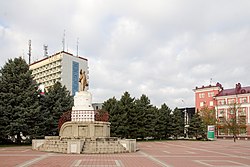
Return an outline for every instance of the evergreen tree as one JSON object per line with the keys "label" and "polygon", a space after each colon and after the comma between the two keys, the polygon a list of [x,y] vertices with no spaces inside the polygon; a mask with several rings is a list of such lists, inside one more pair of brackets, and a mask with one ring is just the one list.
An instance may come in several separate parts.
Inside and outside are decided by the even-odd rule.
{"label": "evergreen tree", "polygon": [[45,92],[45,94],[40,100],[41,108],[43,115],[44,118],[46,118],[41,128],[43,128],[44,134],[45,135],[50,135],[54,136],[59,134],[58,123],[59,120],[63,113],[72,109],[73,105],[73,98],[70,94],[70,93],[66,88],[65,86],[62,86],[60,82],[56,82],[51,88],[49,88],[48,92]]}
{"label": "evergreen tree", "polygon": [[14,60],[10,59],[3,67],[0,71],[0,112],[1,120],[0,131],[0,135],[4,137],[10,137],[18,143],[20,144],[22,139],[21,136],[22,134],[24,136],[31,135],[33,130],[37,127],[36,120],[36,116],[39,116],[40,110],[38,102],[38,97],[37,86],[34,82],[31,75],[31,71],[29,71],[29,67],[25,60],[21,58],[15,58]]}
{"label": "evergreen tree", "polygon": [[145,136],[148,137],[154,137],[155,135],[155,128],[156,118],[157,108],[154,106],[152,106],[152,107],[145,111],[145,129],[146,133]]}
{"label": "evergreen tree", "polygon": [[169,136],[170,138],[172,122],[171,113],[171,109],[164,103],[161,107],[157,112],[156,117],[156,121],[155,128],[156,138],[161,139],[165,138],[166,140]]}
{"label": "evergreen tree", "polygon": [[164,120],[163,113],[164,111],[160,109],[157,109],[156,113],[155,124],[155,136],[153,136],[157,139],[158,139],[162,140],[160,139],[164,138],[164,131],[165,127],[164,125],[165,121]]}
{"label": "evergreen tree", "polygon": [[205,138],[205,136],[204,125],[200,116],[198,113],[195,113],[191,119],[190,122],[188,130],[188,133],[189,137],[195,137],[196,139],[199,138]]}
{"label": "evergreen tree", "polygon": [[178,137],[180,137],[184,136],[184,117],[182,112],[176,108],[173,113],[172,131],[172,135],[176,138],[174,139],[178,139]]}
{"label": "evergreen tree", "polygon": [[109,122],[111,123],[110,130],[111,136],[120,137],[121,137],[121,132],[119,131],[120,129],[120,125],[123,120],[121,120],[121,115],[122,115],[120,111],[120,108],[118,102],[115,97],[109,99],[103,103],[103,109],[107,111],[108,111],[109,115]]}
{"label": "evergreen tree", "polygon": [[139,121],[138,126],[139,130],[138,131],[140,136],[143,136],[140,138],[144,139],[146,137],[155,137],[155,126],[156,120],[157,108],[156,107],[151,105],[150,100],[147,96],[143,94],[137,102],[137,103],[138,121]]}
{"label": "evergreen tree", "polygon": [[132,98],[128,92],[125,92],[119,101],[114,98],[114,97],[106,101],[103,105],[103,109],[109,112],[109,120],[111,123],[111,134],[112,136],[132,138],[142,138],[142,139],[147,136],[151,136],[154,134],[155,116],[156,108],[151,105],[150,106],[150,101],[146,95],[142,95],[140,99],[134,100],[136,99]]}
{"label": "evergreen tree", "polygon": [[[137,113],[137,125],[138,129],[137,134],[137,138],[145,139],[143,138],[147,137],[147,132],[148,130],[146,128],[147,124],[147,120],[150,120],[150,114],[149,110],[153,107],[151,106],[149,98],[145,95],[143,94],[139,99],[135,100],[135,109]],[[148,128],[151,129],[152,129],[152,127]],[[154,128],[154,125],[153,126]]]}
{"label": "evergreen tree", "polygon": [[121,117],[122,121],[120,125],[121,130],[122,134],[122,137],[131,138],[135,138],[137,133],[138,128],[137,127],[137,122],[135,106],[134,102],[134,98],[132,98],[128,92],[125,92],[122,96],[119,102],[119,104],[121,112]]}

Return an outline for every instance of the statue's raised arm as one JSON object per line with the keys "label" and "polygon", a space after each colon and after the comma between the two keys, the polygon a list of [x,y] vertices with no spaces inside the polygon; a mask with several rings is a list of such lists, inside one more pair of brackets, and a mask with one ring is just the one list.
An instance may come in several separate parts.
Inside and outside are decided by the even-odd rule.
{"label": "statue's raised arm", "polygon": [[86,75],[84,70],[83,72],[81,68],[80,73],[79,81],[80,83],[80,90],[78,91],[84,91],[86,86],[89,84],[87,84],[87,80]]}

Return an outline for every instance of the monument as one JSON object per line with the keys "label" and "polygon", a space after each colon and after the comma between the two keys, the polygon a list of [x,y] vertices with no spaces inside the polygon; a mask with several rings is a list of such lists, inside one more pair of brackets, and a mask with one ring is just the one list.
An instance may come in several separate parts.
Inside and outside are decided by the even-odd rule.
{"label": "monument", "polygon": [[59,136],[45,136],[45,139],[39,140],[32,140],[32,149],[42,151],[54,152],[65,153],[75,153],[79,154],[84,153],[113,153],[136,152],[136,139],[124,139],[122,140],[116,137],[110,137],[110,123],[108,122],[95,121],[95,111],[92,105],[92,94],[86,90],[88,83],[87,78],[84,71],[80,70],[79,87],[79,92],[76,92],[74,99],[74,106],[72,107],[71,120],[70,122],[66,122],[62,125],[60,129]]}

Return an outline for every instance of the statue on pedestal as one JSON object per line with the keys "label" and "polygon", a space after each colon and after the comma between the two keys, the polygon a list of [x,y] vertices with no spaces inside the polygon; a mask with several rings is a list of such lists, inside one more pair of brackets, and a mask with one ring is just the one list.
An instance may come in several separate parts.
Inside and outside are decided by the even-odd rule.
{"label": "statue on pedestal", "polygon": [[83,72],[81,68],[80,72],[80,76],[79,80],[80,84],[80,90],[78,91],[84,91],[86,86],[88,86],[86,75],[84,70]]}

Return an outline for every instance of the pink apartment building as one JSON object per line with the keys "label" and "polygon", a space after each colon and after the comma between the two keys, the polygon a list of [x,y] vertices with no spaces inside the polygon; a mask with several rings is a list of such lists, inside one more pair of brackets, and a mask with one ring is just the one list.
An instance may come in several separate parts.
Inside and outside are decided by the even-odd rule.
{"label": "pink apartment building", "polygon": [[[244,135],[249,135],[250,137],[250,86],[246,87],[242,87],[240,83],[236,84],[235,88],[227,89],[223,89],[222,85],[218,82],[215,86],[211,85],[207,86],[197,87],[194,89],[195,95],[195,107],[196,112],[199,112],[202,108],[206,106],[211,109],[215,109],[216,113],[216,117],[218,121],[218,125],[219,125],[220,121],[226,120],[230,118],[230,105],[235,104],[237,104],[238,108],[238,110],[236,114],[236,117],[245,120],[246,124],[246,132],[244,129],[240,130],[240,134],[238,135],[246,136]],[[226,135],[230,134],[229,132],[225,132],[225,131],[221,129],[223,128],[219,126],[218,127],[217,132],[219,136],[222,135]]]}

